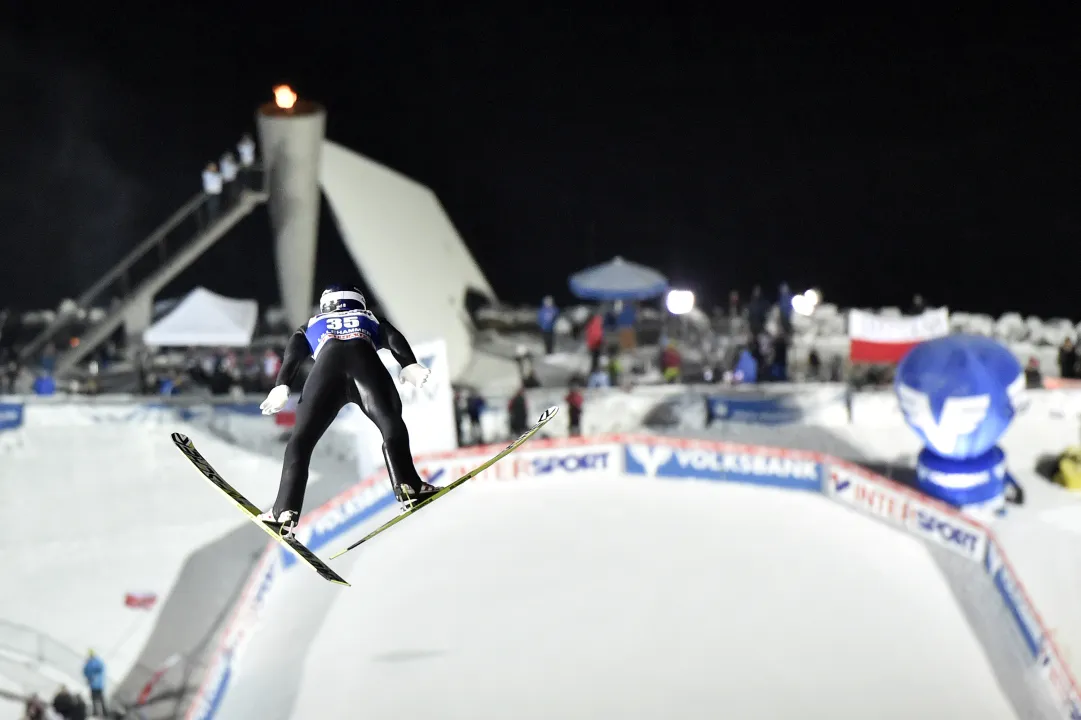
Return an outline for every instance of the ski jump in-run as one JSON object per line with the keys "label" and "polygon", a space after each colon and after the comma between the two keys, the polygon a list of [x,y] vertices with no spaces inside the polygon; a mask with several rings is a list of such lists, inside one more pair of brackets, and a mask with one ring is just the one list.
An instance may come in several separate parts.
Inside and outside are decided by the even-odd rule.
{"label": "ski jump in-run", "polygon": [[383,440],[382,449],[393,491],[402,508],[402,513],[333,557],[360,545],[443,494],[469,480],[523,444],[556,414],[557,408],[548,408],[533,426],[501,452],[442,489],[421,479],[413,462],[408,431],[402,416],[401,397],[377,350],[387,348],[400,366],[399,380],[419,388],[427,381],[431,371],[419,363],[405,336],[384,318],[380,319],[367,309],[365,298],[356,287],[334,285],[322,291],[318,313],[291,336],[274,386],[260,407],[264,416],[280,412],[288,402],[291,384],[305,358],[315,358],[298,400],[295,425],[286,447],[278,493],[273,506],[262,512],[227,482],[209,464],[187,436],[177,433],[171,435],[175,444],[217,489],[226,495],[266,532],[289,548],[327,580],[344,585],[349,584],[294,537],[300,519],[313,450],[345,404],[356,403],[379,430]]}

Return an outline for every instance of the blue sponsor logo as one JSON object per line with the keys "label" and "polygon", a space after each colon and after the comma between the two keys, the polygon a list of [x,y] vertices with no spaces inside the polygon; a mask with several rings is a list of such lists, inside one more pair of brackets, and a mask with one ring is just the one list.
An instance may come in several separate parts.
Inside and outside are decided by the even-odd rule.
{"label": "blue sponsor logo", "polygon": [[609,451],[562,456],[535,457],[530,460],[531,468],[531,474],[538,475],[544,475],[559,472],[573,473],[583,471],[608,470]]}
{"label": "blue sponsor logo", "polygon": [[665,478],[687,478],[741,482],[815,491],[821,490],[821,465],[813,460],[786,456],[782,454],[757,454],[721,452],[705,449],[676,449],[666,445],[633,444],[625,446],[626,473]]}
{"label": "blue sponsor logo", "polygon": [[940,541],[947,546],[955,546],[961,549],[967,554],[972,555],[977,552],[979,544],[979,536],[963,528],[953,524],[928,511],[917,508],[914,512],[918,529],[924,534]]}
{"label": "blue sponsor logo", "polygon": [[24,408],[23,404],[0,404],[0,430],[7,430],[19,428],[23,424]]}
{"label": "blue sponsor logo", "polygon": [[1043,642],[1043,630],[1021,589],[1019,584],[1006,565],[996,543],[989,543],[985,562],[987,571],[1000,593],[1007,608],[1013,617],[1032,656],[1036,657],[1040,652]]}
{"label": "blue sponsor logo", "polygon": [[721,421],[771,425],[794,424],[802,421],[805,416],[804,409],[792,403],[791,399],[780,397],[766,397],[750,399],[717,396],[709,399],[710,410],[714,419]]}

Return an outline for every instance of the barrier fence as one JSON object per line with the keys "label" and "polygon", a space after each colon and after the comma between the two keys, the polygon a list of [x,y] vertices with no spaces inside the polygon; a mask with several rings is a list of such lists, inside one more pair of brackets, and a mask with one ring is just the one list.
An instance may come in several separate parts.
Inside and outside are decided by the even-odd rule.
{"label": "barrier fence", "polygon": [[[594,473],[613,473],[667,481],[705,481],[746,483],[821,494],[851,509],[877,519],[966,560],[990,579],[1015,626],[1001,631],[1019,633],[1028,649],[1027,670],[1037,674],[1041,691],[1062,719],[1081,720],[1081,698],[1077,683],[998,540],[987,527],[945,505],[851,463],[814,452],[794,451],[722,442],[621,434],[584,438],[537,440],[492,467],[470,482],[500,481]],[[192,720],[214,719],[233,679],[247,639],[258,627],[260,612],[281,573],[290,571],[296,562],[288,552],[271,542],[241,597],[186,717]],[[345,491],[307,516],[299,537],[317,552],[394,503],[384,469]],[[444,484],[498,451],[501,445],[420,456],[417,467],[434,484]]]}

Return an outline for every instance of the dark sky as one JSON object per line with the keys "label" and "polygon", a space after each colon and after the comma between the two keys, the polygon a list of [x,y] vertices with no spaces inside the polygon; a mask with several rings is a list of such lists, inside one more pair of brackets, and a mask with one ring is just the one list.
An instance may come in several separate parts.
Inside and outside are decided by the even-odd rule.
{"label": "dark sky", "polygon": [[[959,310],[1076,316],[1081,284],[1081,99],[1081,13],[1073,2],[1060,11],[1022,10],[996,14],[823,16],[817,8],[751,16],[719,4],[653,13],[528,10],[526,4],[504,3],[499,13],[452,14],[435,3],[393,3],[397,11],[323,11],[263,19],[255,9],[224,16],[212,6],[142,3],[118,11],[107,3],[63,6],[27,2],[0,21],[0,77],[7,102],[1,133],[0,306],[42,307],[82,291],[198,189],[200,168],[253,128],[252,111],[279,81],[328,106],[328,137],[432,186],[502,300],[535,303],[546,292],[568,301],[566,275],[617,254],[655,266],[708,300],[721,301],[730,289],[821,286],[828,300],[847,305],[907,304],[914,291]],[[266,213],[260,210],[170,288],[175,294],[200,283],[229,295],[277,301]],[[354,271],[323,203],[317,283],[351,279]]]}

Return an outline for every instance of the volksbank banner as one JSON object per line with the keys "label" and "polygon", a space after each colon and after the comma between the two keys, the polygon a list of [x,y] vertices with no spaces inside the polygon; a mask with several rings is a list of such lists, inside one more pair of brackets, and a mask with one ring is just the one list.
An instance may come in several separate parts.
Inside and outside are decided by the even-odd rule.
{"label": "volksbank banner", "polygon": [[697,448],[684,449],[662,444],[633,443],[625,446],[625,470],[627,474],[664,478],[680,478],[740,482],[819,492],[822,486],[822,466],[811,455],[778,449],[732,450]]}

